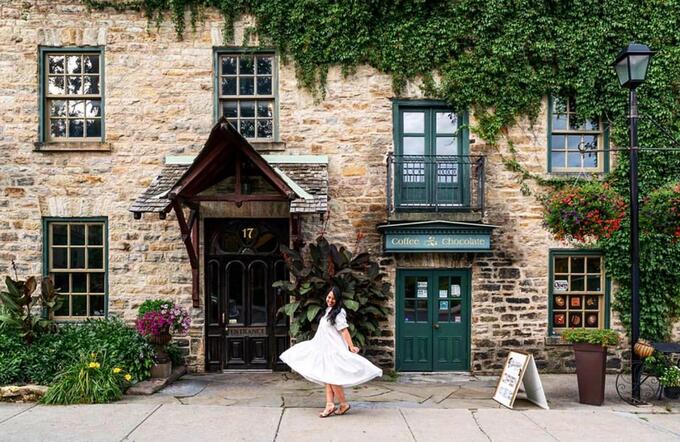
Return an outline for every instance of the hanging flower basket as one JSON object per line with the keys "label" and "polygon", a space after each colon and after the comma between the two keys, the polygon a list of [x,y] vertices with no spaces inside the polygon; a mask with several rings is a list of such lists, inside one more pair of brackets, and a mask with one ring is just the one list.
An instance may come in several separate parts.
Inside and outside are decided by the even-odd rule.
{"label": "hanging flower basket", "polygon": [[655,352],[654,348],[650,342],[644,339],[638,339],[634,346],[634,350],[635,354],[639,356],[640,358],[644,359],[650,356]]}
{"label": "hanging flower basket", "polygon": [[574,241],[582,243],[591,243],[603,238],[608,238],[621,227],[621,223],[626,213],[626,205],[622,198],[606,183],[594,182],[588,182],[580,185],[573,185],[567,186],[547,197],[544,202],[544,226],[559,240]]}

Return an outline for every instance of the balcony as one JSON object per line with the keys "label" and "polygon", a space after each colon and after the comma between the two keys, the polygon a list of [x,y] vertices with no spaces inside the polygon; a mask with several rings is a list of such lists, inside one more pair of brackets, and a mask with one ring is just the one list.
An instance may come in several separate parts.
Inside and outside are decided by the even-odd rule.
{"label": "balcony", "polygon": [[432,218],[445,219],[457,221],[480,221],[484,208],[484,176],[485,156],[453,155],[396,155],[390,152],[387,163],[387,197],[388,219],[393,220],[426,220]]}

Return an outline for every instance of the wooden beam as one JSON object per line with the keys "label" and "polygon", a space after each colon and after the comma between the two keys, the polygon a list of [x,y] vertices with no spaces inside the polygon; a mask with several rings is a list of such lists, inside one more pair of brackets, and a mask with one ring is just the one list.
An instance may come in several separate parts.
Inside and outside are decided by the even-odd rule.
{"label": "wooden beam", "polygon": [[213,196],[201,195],[194,196],[189,200],[194,201],[211,201],[234,202],[238,203],[239,202],[268,201],[289,201],[289,198],[282,195],[274,194],[267,194],[255,195],[251,194],[247,195],[243,194],[239,195],[235,194],[222,194]]}
{"label": "wooden beam", "polygon": [[182,239],[184,243],[188,253],[190,262],[192,269],[198,268],[198,257],[191,240],[190,230],[185,219],[183,211],[179,203],[173,200],[172,204],[176,214],[180,228]]}

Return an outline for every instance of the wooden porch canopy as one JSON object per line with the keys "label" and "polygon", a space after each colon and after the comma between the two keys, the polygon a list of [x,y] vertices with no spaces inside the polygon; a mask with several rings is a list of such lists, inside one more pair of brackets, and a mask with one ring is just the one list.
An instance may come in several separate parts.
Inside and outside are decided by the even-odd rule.
{"label": "wooden porch canopy", "polygon": [[192,271],[192,298],[194,307],[199,307],[199,248],[198,213],[201,202],[213,201],[233,203],[240,207],[244,202],[265,201],[289,201],[310,196],[280,171],[276,170],[222,117],[213,128],[204,147],[188,167],[169,167],[168,173],[158,177],[130,208],[136,219],[140,219],[143,212],[158,212],[162,220],[169,211],[174,210],[188,255]]}

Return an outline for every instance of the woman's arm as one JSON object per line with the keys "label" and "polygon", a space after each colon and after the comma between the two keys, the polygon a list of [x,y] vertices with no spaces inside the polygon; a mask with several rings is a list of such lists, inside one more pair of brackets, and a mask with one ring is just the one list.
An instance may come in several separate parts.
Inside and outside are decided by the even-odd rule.
{"label": "woman's arm", "polygon": [[359,347],[354,346],[348,328],[345,328],[341,330],[341,334],[348,347],[351,352],[356,353],[360,350]]}

